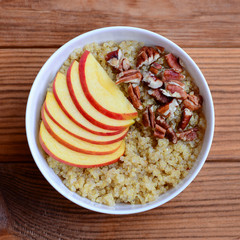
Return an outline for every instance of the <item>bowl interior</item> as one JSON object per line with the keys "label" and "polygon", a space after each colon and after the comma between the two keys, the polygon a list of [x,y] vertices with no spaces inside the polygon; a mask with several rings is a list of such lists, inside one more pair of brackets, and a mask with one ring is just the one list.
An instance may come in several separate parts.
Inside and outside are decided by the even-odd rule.
{"label": "bowl interior", "polygon": [[[128,27],[111,27],[96,30],[86,33],[75,38],[64,45],[51,56],[39,72],[34,82],[29,95],[26,113],[26,129],[28,142],[31,152],[36,163],[41,172],[53,187],[64,196],[75,203],[86,208],[99,212],[115,214],[128,214],[140,212],[148,210],[163,204],[171,199],[181,192],[195,177],[204,163],[210,149],[212,141],[214,129],[214,111],[212,99],[208,86],[200,70],[194,62],[182,49],[172,42],[165,38],[159,35],[149,31],[141,29]],[[93,202],[70,191],[48,165],[44,157],[44,153],[39,143],[38,137],[40,114],[41,107],[45,98],[48,85],[54,78],[60,67],[74,49],[82,47],[87,44],[94,42],[102,43],[110,40],[119,42],[125,40],[132,40],[141,41],[148,45],[159,45],[163,47],[168,51],[181,58],[192,77],[199,88],[200,92],[204,99],[203,110],[205,114],[207,122],[207,127],[201,152],[196,161],[193,167],[186,178],[182,180],[180,184],[159,197],[156,201],[147,204],[141,205],[117,204],[114,208]]]}

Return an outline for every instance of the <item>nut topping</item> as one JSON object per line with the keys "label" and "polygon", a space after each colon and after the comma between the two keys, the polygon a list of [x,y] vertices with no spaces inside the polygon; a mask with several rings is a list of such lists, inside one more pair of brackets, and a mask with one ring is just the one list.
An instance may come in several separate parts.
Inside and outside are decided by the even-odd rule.
{"label": "nut topping", "polygon": [[162,93],[167,96],[169,97],[173,97],[182,99],[186,99],[187,98],[187,94],[184,89],[180,86],[175,84],[168,83],[166,84],[165,85],[165,90],[162,90]]}
{"label": "nut topping", "polygon": [[146,127],[150,127],[154,128],[155,126],[155,115],[153,111],[153,106],[148,106],[143,113],[142,118],[143,125]]}
{"label": "nut topping", "polygon": [[157,124],[165,129],[168,129],[170,127],[163,117],[159,116],[156,118],[156,124]]}
{"label": "nut topping", "polygon": [[192,116],[192,111],[187,108],[186,107],[183,111],[181,121],[179,124],[179,130],[182,131],[186,128]]}
{"label": "nut topping", "polygon": [[130,83],[128,87],[128,91],[129,97],[133,105],[136,109],[141,110],[143,109],[142,104],[140,99],[140,95],[139,92],[140,94],[139,86],[132,87],[134,86]]}
{"label": "nut topping", "polygon": [[201,108],[202,104],[202,97],[201,95],[195,96],[197,95],[192,95],[188,94],[187,96],[187,100],[186,98],[183,102],[185,108],[189,108],[191,111],[195,111]]}
{"label": "nut topping", "polygon": [[182,140],[185,141],[192,141],[196,139],[197,138],[197,134],[198,128],[196,127],[191,129],[190,129],[183,132],[180,132],[176,133],[177,137]]}
{"label": "nut topping", "polygon": [[156,127],[159,126],[165,129],[166,130],[166,134],[165,132],[167,138],[173,143],[175,143],[173,144],[177,143],[177,138],[176,134],[172,128],[172,127],[169,126],[163,117],[159,116],[158,116],[156,120]]}
{"label": "nut topping", "polygon": [[167,129],[166,134],[167,138],[173,143],[176,144],[177,142],[177,136],[175,132],[172,127],[171,127]]}
{"label": "nut topping", "polygon": [[165,137],[166,129],[165,129],[162,127],[158,125],[156,125],[154,131],[153,135],[158,138],[163,139]]}
{"label": "nut topping", "polygon": [[162,68],[161,64],[160,64],[156,62],[154,62],[149,69],[149,71],[156,75],[158,75],[160,71]]}
{"label": "nut topping", "polygon": [[118,50],[110,52],[105,56],[105,60],[112,66],[120,71],[125,71],[129,69],[130,69],[130,64],[127,58],[124,58],[122,53],[121,49],[116,49]]}
{"label": "nut topping", "polygon": [[[182,60],[170,53],[166,54],[165,49],[160,46],[143,46],[139,51],[137,56],[135,69],[131,69],[129,60],[125,58],[120,48],[108,53],[105,58],[110,65],[119,71],[116,77],[116,84],[128,83],[128,99],[136,109],[141,110],[142,118],[142,123],[144,127],[151,128],[155,137],[161,139],[166,138],[171,142],[175,144],[178,139],[185,141],[191,141],[196,139],[198,128],[196,127],[186,130],[194,112],[202,107],[202,97],[193,92],[189,93],[184,81],[185,77],[184,66]],[[145,95],[146,86],[150,87],[147,91],[150,96],[155,99],[154,105],[147,106],[144,110],[141,100],[140,85]],[[178,110],[181,110],[181,119],[178,125],[178,133],[175,132],[176,119],[174,114],[179,115]],[[162,58],[165,57],[169,69],[165,69],[166,65]]]}
{"label": "nut topping", "polygon": [[166,69],[163,74],[163,78],[162,79],[163,81],[172,80],[184,80],[185,78],[185,76],[180,73],[178,73],[171,69]]}
{"label": "nut topping", "polygon": [[168,53],[170,54],[165,55],[166,60],[168,64],[174,71],[179,73],[183,71],[182,67],[179,63],[177,57],[175,57],[172,53]]}
{"label": "nut topping", "polygon": [[116,84],[125,83],[130,83],[139,84],[142,78],[142,75],[140,71],[139,70],[131,69],[130,70],[124,71],[120,73],[116,76],[117,82],[116,80]]}
{"label": "nut topping", "polygon": [[160,55],[157,50],[152,47],[149,47],[145,46],[141,48],[137,57],[137,61],[136,66],[138,68],[142,67],[144,65],[149,65],[157,60],[160,56]]}
{"label": "nut topping", "polygon": [[157,49],[159,53],[163,53],[165,49],[164,48],[164,47],[159,46],[155,46],[156,50]]}
{"label": "nut topping", "polygon": [[148,87],[155,89],[160,88],[163,84],[164,83],[153,74],[150,72],[144,72],[143,75],[143,81],[147,83],[148,85]]}
{"label": "nut topping", "polygon": [[172,101],[167,104],[163,105],[165,106],[161,106],[155,111],[161,115],[166,116],[164,117],[168,117],[176,111],[176,107],[179,105],[176,99],[173,99]]}
{"label": "nut topping", "polygon": [[169,84],[175,85],[180,87],[184,89],[185,85],[185,84],[178,80],[169,80],[165,82],[165,86]]}
{"label": "nut topping", "polygon": [[163,94],[161,91],[162,90],[156,89],[154,90],[150,89],[149,91],[148,89],[148,94],[154,98],[155,100],[161,104],[165,104],[171,101],[171,99]]}

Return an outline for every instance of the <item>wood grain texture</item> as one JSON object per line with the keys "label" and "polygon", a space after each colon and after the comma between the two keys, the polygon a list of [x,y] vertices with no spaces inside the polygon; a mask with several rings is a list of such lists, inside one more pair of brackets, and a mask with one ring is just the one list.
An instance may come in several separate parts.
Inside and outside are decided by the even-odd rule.
{"label": "wood grain texture", "polygon": [[24,239],[189,239],[239,239],[240,235],[240,222],[238,221],[240,216],[240,207],[239,203],[240,195],[240,162],[207,162],[204,167],[193,183],[178,196],[170,202],[160,207],[141,214],[125,216],[117,216],[100,214],[81,208],[67,200],[54,190],[41,175],[35,164],[2,164],[0,170],[0,189],[2,193],[2,197],[6,210],[10,216],[11,222],[8,232]]}
{"label": "wood grain texture", "polygon": [[210,1],[175,0],[149,1],[142,1],[138,0],[130,1],[126,0],[111,2],[107,0],[102,1],[86,0],[74,0],[70,1],[60,0],[25,1],[17,0],[1,0],[0,5],[1,16],[0,19],[0,47],[14,47],[59,46],[76,36],[90,30],[103,27],[121,25],[145,28],[154,31],[167,37],[184,47],[240,47],[239,36],[240,38],[240,5],[238,0],[232,0],[224,1],[220,0]]}
{"label": "wood grain texture", "polygon": [[[25,131],[25,120],[24,116],[28,94],[32,84],[38,72],[43,64],[56,49],[49,48],[35,48],[31,49],[0,49],[0,116],[0,143],[2,147],[0,149],[0,161],[6,162],[13,161],[33,161],[28,157],[29,151],[26,140]],[[229,160],[240,161],[240,107],[240,100],[239,96],[240,86],[240,77],[239,73],[240,59],[240,49],[236,48],[184,48],[200,67],[210,87],[213,97],[215,109],[216,125],[214,140],[208,160]]]}

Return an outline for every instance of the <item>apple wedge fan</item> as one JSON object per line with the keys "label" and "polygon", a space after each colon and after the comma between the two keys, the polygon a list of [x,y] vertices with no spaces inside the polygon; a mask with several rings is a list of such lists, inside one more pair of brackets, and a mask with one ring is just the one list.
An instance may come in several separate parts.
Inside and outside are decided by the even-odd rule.
{"label": "apple wedge fan", "polygon": [[67,76],[58,72],[53,83],[53,92],[47,92],[46,98],[42,108],[41,114],[42,120],[40,125],[39,138],[41,146],[47,154],[56,160],[69,165],[85,168],[90,167],[96,167],[108,165],[118,161],[125,151],[125,143],[124,138],[128,132],[129,126],[135,123],[133,119],[137,117],[137,112],[128,100],[89,51],[85,51],[79,62],[73,61],[67,72]]}

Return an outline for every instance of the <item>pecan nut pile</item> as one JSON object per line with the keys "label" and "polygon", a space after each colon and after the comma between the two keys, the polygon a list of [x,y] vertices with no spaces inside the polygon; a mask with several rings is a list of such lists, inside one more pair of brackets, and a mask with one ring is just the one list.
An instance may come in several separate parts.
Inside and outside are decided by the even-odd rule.
{"label": "pecan nut pile", "polygon": [[[127,83],[128,85],[128,97],[135,108],[139,110],[140,115],[142,115],[142,123],[144,127],[148,127],[152,129],[154,137],[159,139],[166,138],[173,143],[177,143],[178,139],[184,141],[192,141],[197,138],[198,127],[190,124],[190,121],[195,112],[201,109],[203,100],[200,94],[193,92],[187,92],[188,87],[185,86],[186,82],[184,66],[183,62],[171,53],[166,53],[164,48],[160,46],[143,46],[139,51],[136,60],[135,68],[131,69],[129,61],[123,57],[120,49],[107,54],[106,61],[112,66],[121,72],[116,76],[116,84]],[[154,105],[148,105],[144,104],[145,108],[143,111],[143,104],[141,100],[147,94],[153,99]],[[176,114],[178,114],[180,120],[176,121]],[[144,92],[143,95],[140,91],[141,88]]]}

